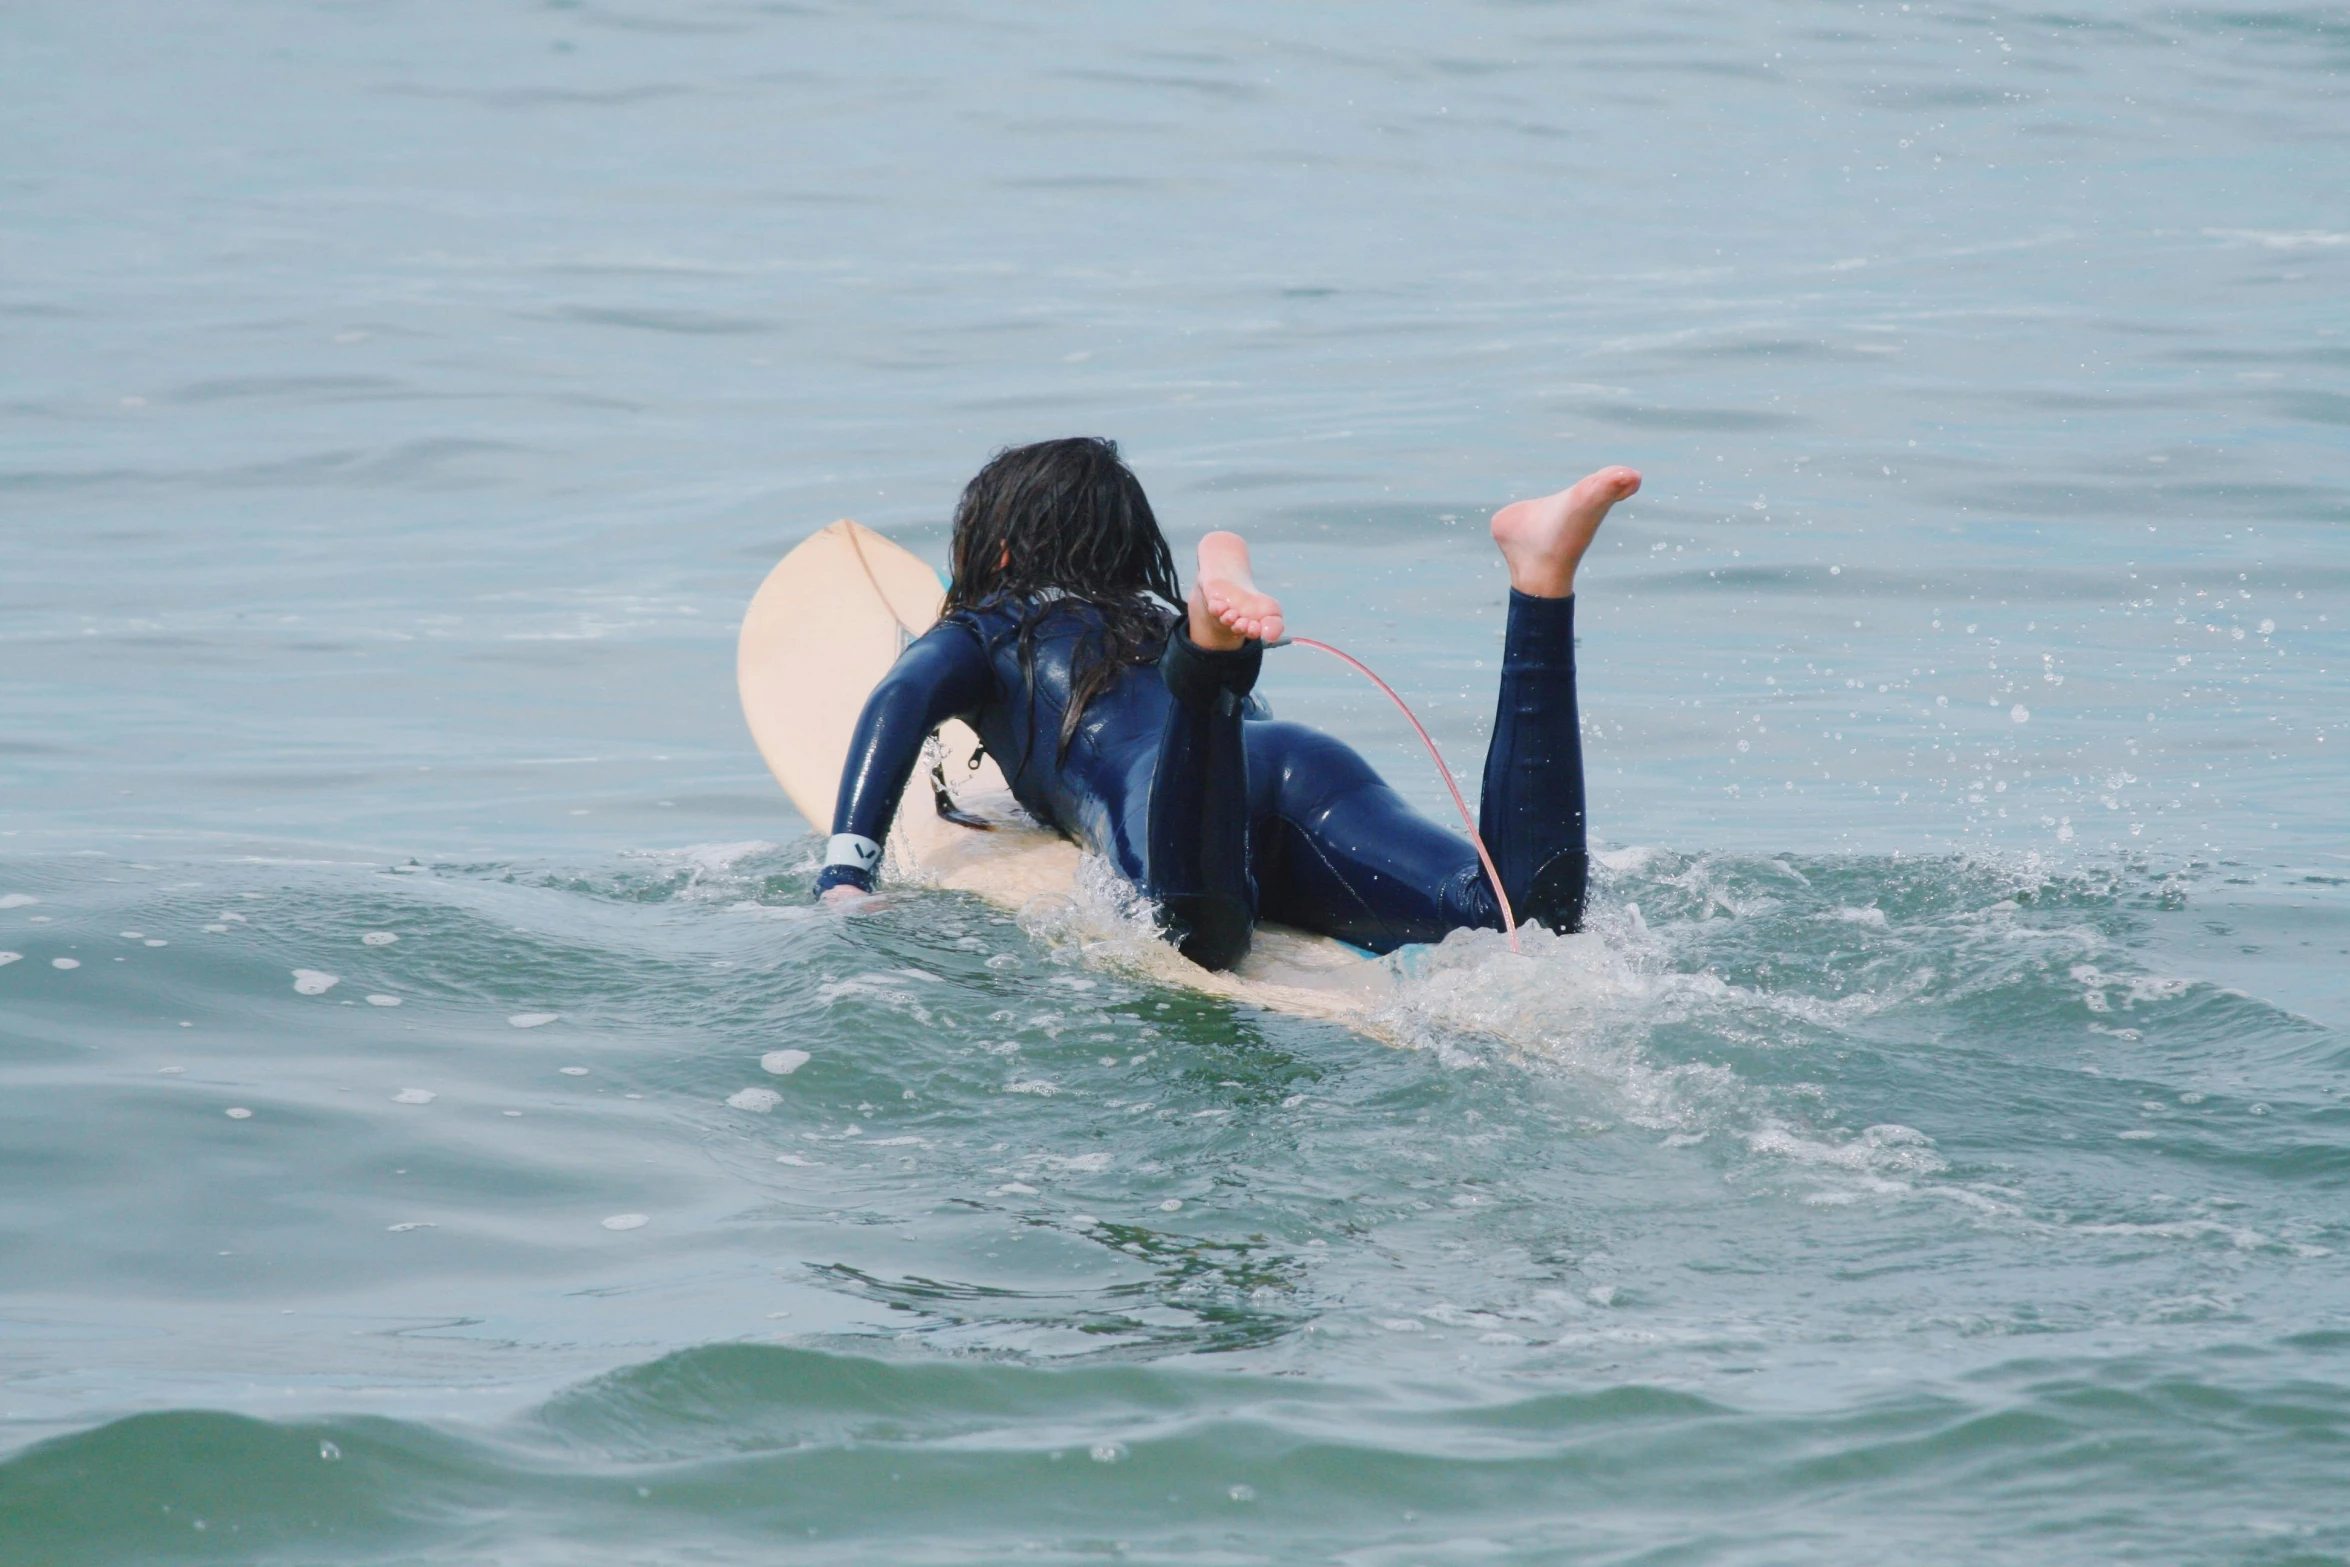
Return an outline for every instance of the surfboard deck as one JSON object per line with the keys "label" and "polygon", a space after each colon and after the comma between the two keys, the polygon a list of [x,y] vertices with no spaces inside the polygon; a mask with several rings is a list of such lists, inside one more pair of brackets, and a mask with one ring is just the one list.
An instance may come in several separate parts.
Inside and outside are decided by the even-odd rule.
{"label": "surfboard deck", "polygon": [[[874,531],[845,518],[819,530],[790,551],[768,575],[744,615],[738,643],[738,688],[753,741],[794,806],[820,832],[829,823],[857,719],[868,696],[907,644],[935,622],[945,593],[938,574],[918,557]],[[1021,812],[992,757],[971,765],[978,738],[960,721],[948,721],[936,739],[957,808],[990,821],[983,832],[944,820],[934,810],[927,758],[910,781],[888,836],[885,879],[968,892],[1015,912],[1046,898],[1074,899],[1082,857],[1078,847]],[[1281,1012],[1352,1022],[1374,1007],[1392,982],[1386,968],[1332,938],[1262,923],[1247,960],[1233,973],[1214,972],[1191,963],[1165,942],[1139,941],[1120,956],[1145,977]]]}

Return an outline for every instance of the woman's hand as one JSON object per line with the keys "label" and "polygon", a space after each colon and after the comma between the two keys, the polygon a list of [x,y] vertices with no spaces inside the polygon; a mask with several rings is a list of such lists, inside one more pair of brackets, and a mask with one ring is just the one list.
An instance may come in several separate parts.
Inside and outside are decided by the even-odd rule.
{"label": "woman's hand", "polygon": [[876,895],[847,884],[840,884],[827,889],[820,895],[820,900],[825,906],[838,910],[847,910],[875,900]]}

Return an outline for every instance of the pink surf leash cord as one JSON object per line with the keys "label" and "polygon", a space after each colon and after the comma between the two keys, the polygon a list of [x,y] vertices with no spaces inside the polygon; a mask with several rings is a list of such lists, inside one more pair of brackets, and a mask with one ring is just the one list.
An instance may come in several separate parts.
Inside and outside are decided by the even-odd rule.
{"label": "pink surf leash cord", "polygon": [[1313,648],[1341,660],[1367,678],[1398,707],[1426,747],[1446,785],[1493,890],[1513,954],[1520,951],[1516,921],[1502,881],[1459,788],[1435,741],[1405,702],[1382,678],[1358,659],[1327,643],[1306,637],[1292,636],[1263,644],[1268,649],[1295,644]]}

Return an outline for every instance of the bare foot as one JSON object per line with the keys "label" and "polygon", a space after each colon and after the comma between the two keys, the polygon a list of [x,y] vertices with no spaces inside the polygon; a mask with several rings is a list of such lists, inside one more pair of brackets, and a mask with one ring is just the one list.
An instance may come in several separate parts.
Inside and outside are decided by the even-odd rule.
{"label": "bare foot", "polygon": [[1638,491],[1642,476],[1630,467],[1612,466],[1592,473],[1568,489],[1548,496],[1515,502],[1493,514],[1491,533],[1508,565],[1513,587],[1530,597],[1561,598],[1573,593],[1575,570],[1610,508]]}
{"label": "bare foot", "polygon": [[1247,544],[1237,535],[1220,531],[1208,534],[1200,541],[1196,579],[1188,601],[1188,633],[1195,646],[1212,651],[1235,650],[1247,641],[1277,642],[1284,633],[1283,613],[1277,600],[1259,591],[1252,580]]}

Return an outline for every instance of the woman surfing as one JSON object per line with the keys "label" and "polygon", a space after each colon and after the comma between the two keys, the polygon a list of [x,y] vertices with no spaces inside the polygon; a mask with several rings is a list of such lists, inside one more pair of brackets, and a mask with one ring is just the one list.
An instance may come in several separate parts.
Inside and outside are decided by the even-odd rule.
{"label": "woman surfing", "polygon": [[[1227,970],[1245,955],[1258,919],[1278,921],[1381,953],[1463,928],[1502,928],[1503,913],[1473,845],[1418,814],[1347,745],[1308,726],[1269,719],[1250,698],[1265,647],[1283,639],[1282,607],[1253,583],[1246,543],[1227,531],[1205,536],[1188,597],[1141,486],[1109,440],[1075,437],[1005,450],[966,486],[954,516],[950,586],[938,622],[907,648],[864,705],[842,776],[818,894],[829,904],[853,903],[871,891],[888,826],[929,734],[951,717],[974,728],[1026,811],[1111,864],[1157,906],[1164,936],[1202,967]],[[1516,916],[1565,933],[1580,926],[1588,867],[1572,626],[1575,570],[1609,509],[1640,487],[1635,470],[1611,466],[1556,494],[1503,507],[1491,522],[1511,583],[1497,715],[1484,770],[1479,828]]]}

